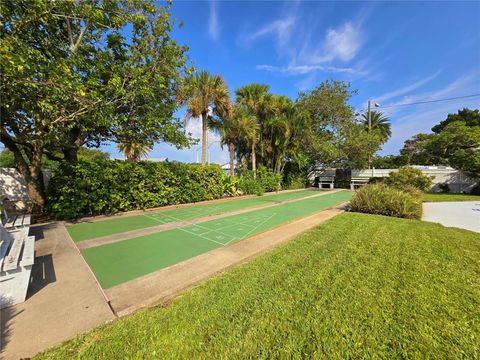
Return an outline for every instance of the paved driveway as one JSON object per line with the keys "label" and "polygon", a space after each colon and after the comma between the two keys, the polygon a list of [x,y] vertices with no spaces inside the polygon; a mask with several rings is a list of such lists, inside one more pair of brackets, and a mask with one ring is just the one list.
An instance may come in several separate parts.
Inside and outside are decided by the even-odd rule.
{"label": "paved driveway", "polygon": [[439,223],[445,226],[462,228],[480,233],[480,201],[466,201],[464,202],[427,202],[423,204],[424,213],[422,219],[426,221]]}

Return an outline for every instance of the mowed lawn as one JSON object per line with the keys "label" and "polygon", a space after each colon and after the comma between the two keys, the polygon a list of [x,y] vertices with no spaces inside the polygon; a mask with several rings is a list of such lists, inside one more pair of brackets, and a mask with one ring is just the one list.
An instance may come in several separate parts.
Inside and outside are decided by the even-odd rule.
{"label": "mowed lawn", "polygon": [[220,275],[185,293],[171,304],[152,308],[95,329],[38,356],[45,359],[88,358],[184,358],[327,358],[332,359],[355,358],[480,358],[480,236],[476,233],[425,222],[352,213],[344,213],[320,226],[301,235],[284,246]]}
{"label": "mowed lawn", "polygon": [[448,202],[453,201],[451,202],[466,201],[480,201],[480,195],[459,194],[439,193],[427,193],[423,194],[423,201],[426,202]]}
{"label": "mowed lawn", "polygon": [[163,209],[156,211],[149,211],[143,214],[125,216],[121,216],[93,221],[87,221],[76,224],[70,224],[66,226],[67,230],[74,241],[77,242],[121,233],[156,226],[175,221],[188,220],[257,206],[265,205],[312,196],[320,194],[319,190],[314,188],[297,191],[290,191],[243,198],[239,199],[234,198],[223,201],[214,201],[168,209]]}

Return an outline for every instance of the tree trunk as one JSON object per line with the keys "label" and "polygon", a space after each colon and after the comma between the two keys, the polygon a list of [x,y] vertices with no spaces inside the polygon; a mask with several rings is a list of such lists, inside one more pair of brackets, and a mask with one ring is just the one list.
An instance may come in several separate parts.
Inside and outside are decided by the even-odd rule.
{"label": "tree trunk", "polygon": [[29,166],[29,171],[30,175],[26,177],[27,187],[28,192],[29,196],[32,201],[33,209],[32,209],[34,213],[42,213],[45,207],[46,203],[45,187],[43,178],[43,174],[40,166],[33,166]]}
{"label": "tree trunk", "polygon": [[234,160],[234,143],[230,141],[229,146],[230,166],[230,175],[233,179],[235,177]]}
{"label": "tree trunk", "polygon": [[207,142],[208,124],[207,120],[208,112],[203,112],[202,115],[202,150],[201,161],[202,165],[206,165]]}
{"label": "tree trunk", "polygon": [[252,143],[252,166],[253,176],[255,180],[256,178],[256,160],[255,147],[255,143]]}
{"label": "tree trunk", "polygon": [[77,153],[78,153],[78,149],[74,148],[67,148],[69,149],[64,149],[63,152],[66,163],[67,162],[70,164],[75,164],[78,162],[78,158]]}

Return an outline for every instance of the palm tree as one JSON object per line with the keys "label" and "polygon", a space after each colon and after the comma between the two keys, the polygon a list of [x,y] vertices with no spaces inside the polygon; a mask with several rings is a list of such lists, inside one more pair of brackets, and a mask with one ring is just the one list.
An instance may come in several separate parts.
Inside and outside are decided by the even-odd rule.
{"label": "palm tree", "polygon": [[[370,115],[371,123],[371,130],[379,130],[382,137],[384,143],[390,138],[391,134],[391,127],[390,120],[384,113],[377,111],[371,111]],[[368,114],[362,114],[363,122],[363,126],[369,131],[368,118]]]}
{"label": "palm tree", "polygon": [[212,75],[205,71],[197,73],[187,80],[186,85],[180,97],[185,101],[188,109],[188,115],[191,117],[201,117],[202,121],[202,155],[201,160],[202,164],[206,164],[207,138],[209,111],[213,105],[214,110],[222,111],[226,111],[230,105],[230,97],[226,83],[220,75]]}
{"label": "palm tree", "polygon": [[124,154],[128,161],[136,162],[147,156],[152,149],[151,145],[143,143],[123,142],[118,144],[117,145],[117,149]]}
{"label": "palm tree", "polygon": [[243,138],[251,148],[251,154],[252,168],[254,180],[256,177],[256,146],[259,140],[259,135],[260,127],[255,116],[250,113],[245,107],[237,113],[239,124],[240,133]]}
{"label": "palm tree", "polygon": [[211,119],[210,126],[220,134],[221,138],[220,144],[223,150],[224,145],[228,146],[230,165],[230,175],[233,179],[235,176],[234,165],[235,149],[235,145],[241,137],[240,121],[242,117],[242,110],[245,111],[240,105],[231,106],[231,111],[216,111],[215,113],[216,117]]}

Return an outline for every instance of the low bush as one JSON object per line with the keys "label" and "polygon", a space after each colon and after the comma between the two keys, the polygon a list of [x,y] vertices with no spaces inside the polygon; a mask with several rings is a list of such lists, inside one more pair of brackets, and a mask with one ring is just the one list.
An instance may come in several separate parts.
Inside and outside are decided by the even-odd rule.
{"label": "low bush", "polygon": [[279,191],[281,183],[282,178],[281,174],[277,174],[270,170],[265,168],[261,168],[257,170],[257,175],[255,179],[251,170],[244,171],[238,179],[239,183],[238,182],[239,190],[244,194],[255,194],[260,195],[266,192]]}
{"label": "low bush", "polygon": [[422,195],[420,191],[410,188],[409,191],[403,191],[396,188],[387,186],[383,184],[372,184],[364,186],[357,190],[350,202],[350,207],[351,211],[371,214],[375,214],[403,218],[416,219],[420,219],[422,215]]}
{"label": "low bush", "polygon": [[427,191],[431,188],[432,184],[432,177],[429,177],[423,174],[421,170],[410,167],[404,167],[395,172],[390,172],[389,177],[385,179],[385,183],[390,186],[402,189],[407,186],[411,186],[416,188],[422,191]]}
{"label": "low bush", "polygon": [[223,172],[220,166],[216,165],[202,166],[198,164],[187,164],[175,162],[143,162],[135,163],[124,161],[101,159],[82,159],[75,165],[62,164],[50,180],[47,188],[48,212],[51,217],[62,219],[70,219],[88,215],[109,214],[124,211],[216,199],[223,196]]}
{"label": "low bush", "polygon": [[262,185],[258,179],[254,179],[247,176],[243,176],[239,178],[238,187],[242,194],[246,195],[250,194],[263,195],[265,191]]}
{"label": "low bush", "polygon": [[477,182],[472,188],[470,191],[470,194],[473,195],[480,195],[480,182]]}

